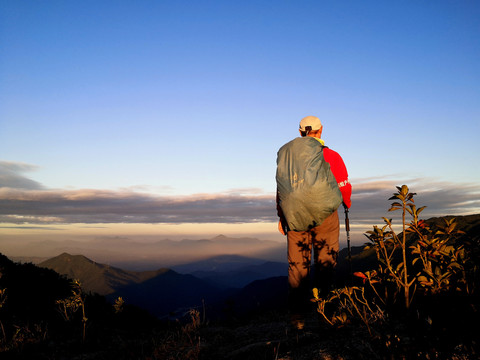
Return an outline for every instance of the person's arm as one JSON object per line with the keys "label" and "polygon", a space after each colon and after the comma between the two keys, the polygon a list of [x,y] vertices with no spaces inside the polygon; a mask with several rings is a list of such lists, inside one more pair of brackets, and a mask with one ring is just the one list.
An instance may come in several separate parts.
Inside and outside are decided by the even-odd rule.
{"label": "person's arm", "polygon": [[349,181],[348,177],[348,173],[345,165],[343,160],[340,155],[336,152],[328,148],[324,148],[323,152],[324,154],[325,161],[327,161],[330,165],[331,170],[336,180],[340,190],[342,194],[344,206],[350,209],[351,205],[351,201],[352,187]]}
{"label": "person's arm", "polygon": [[279,197],[278,192],[277,190],[276,201],[277,214],[279,217],[278,228],[279,232],[283,235],[286,235],[287,233],[287,227],[285,218],[282,210],[279,204]]}

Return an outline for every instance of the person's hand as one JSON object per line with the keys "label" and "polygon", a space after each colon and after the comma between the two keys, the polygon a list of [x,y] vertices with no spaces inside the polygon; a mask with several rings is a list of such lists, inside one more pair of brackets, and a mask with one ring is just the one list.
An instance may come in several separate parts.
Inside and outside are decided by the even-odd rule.
{"label": "person's hand", "polygon": [[278,228],[279,232],[283,235],[287,235],[286,234],[283,224],[282,220],[280,219],[278,223]]}

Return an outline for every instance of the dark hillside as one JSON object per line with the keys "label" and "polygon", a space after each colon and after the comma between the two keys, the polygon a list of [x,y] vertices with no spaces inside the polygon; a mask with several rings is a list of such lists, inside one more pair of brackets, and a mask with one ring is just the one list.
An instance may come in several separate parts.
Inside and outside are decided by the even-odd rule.
{"label": "dark hillside", "polygon": [[[129,340],[136,341],[136,337],[144,336],[147,330],[150,334],[157,321],[144,311],[131,305],[124,306],[119,313],[102,296],[81,294],[75,301],[71,301],[73,292],[72,281],[50,269],[39,267],[32,264],[15,263],[0,253],[0,359],[70,359],[90,352],[90,359],[123,358],[132,358]],[[85,337],[82,341],[82,320],[81,303],[85,304],[86,318]],[[68,318],[65,318],[57,301],[66,301]],[[112,357],[101,355],[108,349]]]}
{"label": "dark hillside", "polygon": [[227,300],[228,308],[233,316],[237,316],[241,317],[246,316],[253,317],[251,316],[272,312],[285,312],[287,303],[288,285],[287,276],[279,276],[266,279],[254,281],[237,292]]}
{"label": "dark hillside", "polygon": [[70,281],[52,270],[43,268],[39,268],[31,264],[16,264],[0,253],[0,289],[4,290],[5,298],[5,303],[0,308],[1,315],[0,319],[4,321],[10,319],[15,319],[20,324],[26,324],[44,320],[50,318],[55,318],[57,314],[55,308],[55,300],[70,296]]}
{"label": "dark hillside", "polygon": [[188,307],[194,307],[202,305],[202,301],[213,302],[218,302],[221,292],[217,287],[191,275],[184,275],[168,269],[140,272],[127,271],[106,265],[97,263],[83,256],[63,253],[61,255],[43,262],[39,266],[52,269],[70,278],[79,280],[84,291],[106,295],[109,300],[113,302],[116,298],[121,297],[128,303],[142,308],[157,316],[165,316],[172,312]]}
{"label": "dark hillside", "polygon": [[262,260],[239,255],[223,255],[211,256],[205,259],[172,266],[171,269],[180,273],[191,273],[199,271],[204,272],[215,272],[213,271],[222,272],[235,271],[243,267],[255,265],[258,265],[264,262]]}
{"label": "dark hillside", "polygon": [[256,280],[260,280],[278,276],[284,276],[288,270],[288,263],[272,262],[264,262],[263,264],[255,265],[243,266],[235,270],[225,271],[196,271],[191,273],[191,274],[208,282],[213,285],[225,288],[241,288]]}
{"label": "dark hillside", "polygon": [[445,221],[444,219],[451,220],[449,219],[455,218],[457,223],[457,227],[466,233],[460,237],[459,240],[462,241],[469,239],[475,241],[480,241],[480,214],[473,214],[475,215],[455,216],[450,216],[431,218],[424,221],[431,226],[437,226],[444,225]]}
{"label": "dark hillside", "polygon": [[130,284],[142,282],[167,271],[167,269],[162,269],[155,271],[149,271],[139,272],[127,271],[107,265],[97,263],[89,259],[82,255],[72,255],[65,253],[41,263],[37,266],[52,269],[58,273],[66,276],[71,279],[78,279],[81,283],[84,290],[89,291],[103,295],[107,295],[116,291],[119,287],[123,287]]}
{"label": "dark hillside", "polygon": [[130,303],[147,310],[152,314],[159,317],[166,316],[170,313],[186,311],[190,308],[200,307],[204,301],[208,304],[217,303],[222,297],[222,290],[209,284],[206,282],[191,275],[185,275],[179,274],[172,270],[168,270],[141,283],[134,283],[121,287],[117,288],[116,292],[108,297],[112,299],[119,296],[123,297],[127,303]]}

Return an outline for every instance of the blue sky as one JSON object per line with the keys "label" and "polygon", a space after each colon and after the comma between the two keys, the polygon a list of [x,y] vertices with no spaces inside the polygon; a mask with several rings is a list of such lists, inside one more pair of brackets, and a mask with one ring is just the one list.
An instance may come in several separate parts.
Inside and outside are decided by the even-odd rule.
{"label": "blue sky", "polygon": [[[28,233],[37,236],[53,228],[66,231],[70,225],[103,223],[110,230],[131,223],[133,234],[143,226],[155,235],[194,234],[201,226],[206,233],[274,234],[275,159],[278,148],[297,135],[298,121],[306,115],[317,115],[324,124],[325,143],[343,156],[354,188],[351,216],[360,233],[365,230],[388,209],[387,197],[405,182],[420,195],[428,216],[480,212],[480,180],[478,139],[480,131],[480,4],[476,1],[274,1],[1,1],[0,6],[0,202],[3,230],[10,237]],[[88,198],[90,206],[74,201],[64,205],[63,200]],[[181,211],[165,205],[182,203]],[[157,216],[168,208],[170,216]],[[49,211],[52,202],[59,206]]]}

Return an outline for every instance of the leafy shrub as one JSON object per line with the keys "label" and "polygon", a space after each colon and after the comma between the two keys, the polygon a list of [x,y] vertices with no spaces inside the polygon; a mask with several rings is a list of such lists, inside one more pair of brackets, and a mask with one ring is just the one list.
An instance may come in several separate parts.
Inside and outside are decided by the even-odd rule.
{"label": "leafy shrub", "polygon": [[[385,218],[383,227],[376,226],[365,234],[370,241],[364,248],[364,252],[374,249],[377,261],[376,267],[369,270],[354,273],[357,284],[333,290],[326,298],[319,297],[317,288],[313,290],[314,300],[317,304],[317,310],[323,320],[330,325],[339,326],[354,323],[361,323],[373,338],[382,340],[386,346],[392,348],[414,341],[433,348],[445,346],[449,343],[469,341],[464,335],[468,335],[474,344],[479,331],[468,332],[468,327],[476,330],[480,309],[478,298],[479,261],[477,244],[458,240],[464,233],[458,229],[454,218],[444,220],[442,226],[431,226],[418,217],[425,207],[417,208],[414,202],[415,193],[411,193],[406,185],[402,185],[389,200],[394,200],[389,211],[401,210],[402,214],[401,233],[396,233],[391,219]],[[411,220],[407,223],[406,217],[410,216]]]}

